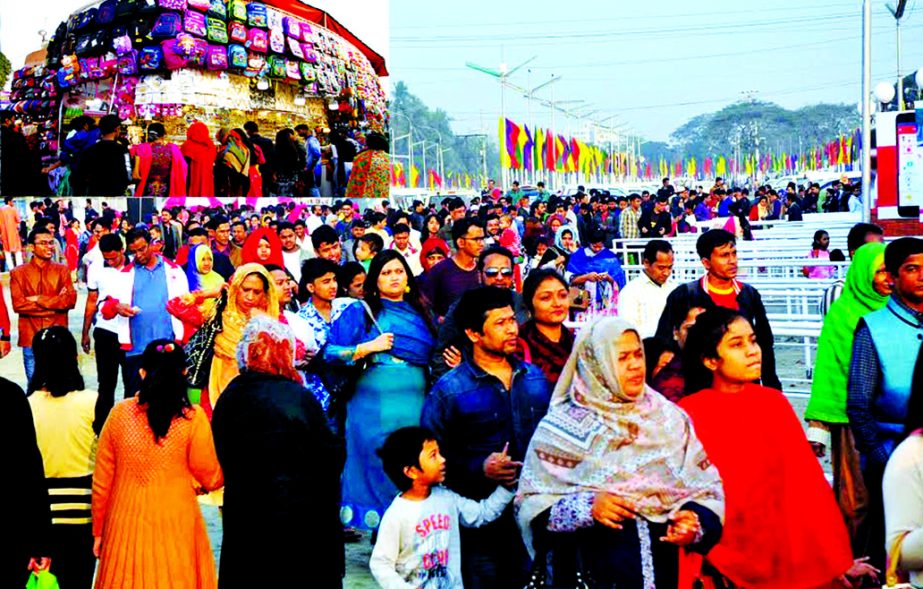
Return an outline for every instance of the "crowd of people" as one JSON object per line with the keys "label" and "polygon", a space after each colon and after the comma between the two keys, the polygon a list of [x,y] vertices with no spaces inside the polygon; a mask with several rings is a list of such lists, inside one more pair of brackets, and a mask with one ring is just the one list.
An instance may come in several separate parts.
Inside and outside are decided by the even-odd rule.
{"label": "crowd of people", "polygon": [[[348,198],[325,205],[292,203],[271,207],[163,208],[133,223],[108,207],[90,217],[85,232],[69,224],[66,203],[35,202],[26,221],[0,207],[0,235],[7,253],[7,226],[26,225],[25,259],[7,255],[12,304],[27,387],[0,380],[14,503],[9,528],[20,541],[3,558],[3,586],[21,586],[30,570],[50,569],[66,589],[96,587],[263,587],[288,572],[316,587],[341,587],[345,568],[344,542],[372,539],[371,573],[384,588],[608,587],[857,588],[885,576],[885,552],[915,580],[923,578],[920,513],[923,424],[923,239],[902,237],[884,245],[881,228],[859,223],[848,235],[850,266],[845,281],[831,286],[808,411],[808,436],[781,390],[770,323],[758,289],[738,280],[737,234],[721,228],[700,232],[695,247],[705,273],[684,285],[670,280],[674,264],[669,195],[632,195],[624,208],[595,196],[520,198],[514,193],[393,208],[386,199],[361,212]],[[606,246],[612,237],[650,237],[640,256],[643,272],[629,281],[617,255]],[[222,505],[222,557],[216,565],[197,500]],[[87,390],[77,357],[95,351],[98,390]],[[67,326],[84,281],[87,289],[80,339]],[[0,356],[10,353],[10,319],[0,308]],[[817,458],[828,451],[833,456],[833,488]],[[69,231],[75,232],[76,269],[65,263]],[[693,211],[723,188],[682,203]],[[813,251],[826,251],[824,236],[815,234]],[[120,379],[125,399],[115,402]]]}
{"label": "crowd of people", "polygon": [[323,127],[311,128],[305,124],[277,130],[275,137],[262,135],[256,121],[248,121],[240,128],[221,128],[213,135],[203,121],[194,121],[187,127],[185,141],[172,143],[162,122],[153,122],[146,126],[142,143],[130,144],[123,122],[117,115],[106,115],[97,120],[85,114],[70,120],[57,161],[40,163],[37,148],[26,139],[13,111],[0,111],[2,133],[0,149],[0,194],[13,196],[64,195],[164,197],[263,196],[387,197],[390,181],[389,141],[380,133],[362,133],[346,129],[333,131]]}

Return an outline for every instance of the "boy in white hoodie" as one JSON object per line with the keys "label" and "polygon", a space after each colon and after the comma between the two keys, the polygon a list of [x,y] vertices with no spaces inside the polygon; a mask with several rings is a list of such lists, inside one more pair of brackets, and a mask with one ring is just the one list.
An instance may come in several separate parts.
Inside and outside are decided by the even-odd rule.
{"label": "boy in white hoodie", "polygon": [[382,589],[463,589],[461,572],[459,524],[469,527],[478,527],[497,519],[514,496],[513,492],[500,486],[487,498],[479,502],[465,498],[441,486],[445,476],[445,460],[440,453],[433,431],[420,427],[405,427],[391,433],[378,453],[389,477],[402,492],[392,503],[383,516],[370,562],[371,572]]}

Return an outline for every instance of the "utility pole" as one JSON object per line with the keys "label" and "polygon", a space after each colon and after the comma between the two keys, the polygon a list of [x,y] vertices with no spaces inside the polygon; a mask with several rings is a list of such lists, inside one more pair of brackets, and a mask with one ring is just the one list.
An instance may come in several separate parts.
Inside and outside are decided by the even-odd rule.
{"label": "utility pole", "polygon": [[898,0],[896,8],[889,4],[885,5],[894,18],[896,27],[896,54],[897,76],[897,105],[898,111],[904,110],[903,78],[901,68],[901,31],[900,27],[906,4],[906,0]]}
{"label": "utility pole", "polygon": [[862,190],[863,221],[870,222],[871,218],[871,192],[870,188],[871,174],[871,119],[870,100],[871,78],[871,0],[863,0],[863,34],[862,57],[862,82],[861,86],[862,106]]}

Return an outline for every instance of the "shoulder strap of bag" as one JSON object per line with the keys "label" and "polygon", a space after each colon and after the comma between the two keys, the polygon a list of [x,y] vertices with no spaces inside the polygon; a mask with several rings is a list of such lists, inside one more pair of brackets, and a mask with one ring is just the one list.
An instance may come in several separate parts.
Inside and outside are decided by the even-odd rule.
{"label": "shoulder strap of bag", "polygon": [[372,323],[375,327],[380,335],[384,333],[367,302],[359,298],[358,302],[363,306],[367,316],[371,319]]}

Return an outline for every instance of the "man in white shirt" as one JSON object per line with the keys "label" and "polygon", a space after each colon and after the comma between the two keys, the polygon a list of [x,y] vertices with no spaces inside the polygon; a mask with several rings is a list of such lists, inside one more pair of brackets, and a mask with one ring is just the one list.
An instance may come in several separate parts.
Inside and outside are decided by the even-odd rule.
{"label": "man in white shirt", "polygon": [[618,315],[637,328],[642,339],[654,336],[668,296],[675,287],[675,283],[667,282],[673,271],[674,255],[670,242],[658,238],[648,242],[642,254],[643,274],[627,283],[619,294],[618,303]]}
{"label": "man in white shirt", "polygon": [[91,349],[90,331],[94,324],[93,337],[95,344],[95,358],[98,376],[98,395],[94,428],[99,433],[114,403],[119,370],[125,371],[125,354],[120,345],[117,330],[117,321],[113,319],[106,320],[98,309],[98,302],[110,296],[113,288],[122,278],[122,271],[127,261],[124,254],[124,247],[119,236],[110,234],[106,231],[93,251],[99,252],[102,261],[88,266],[87,275],[87,283],[88,293],[85,306],[81,345],[84,352],[89,354]]}
{"label": "man in white shirt", "polygon": [[410,227],[402,222],[393,227],[394,234],[388,249],[394,249],[403,255],[415,277],[421,275],[423,270],[420,260],[420,251],[410,243]]}
{"label": "man in white shirt", "polygon": [[304,260],[308,258],[307,252],[300,247],[298,243],[294,224],[287,222],[281,222],[278,226],[278,233],[282,246],[282,250],[283,260],[286,268],[293,276],[297,282],[300,282],[301,272],[301,267]]}
{"label": "man in white shirt", "polygon": [[94,264],[103,262],[103,257],[100,248],[99,243],[103,235],[109,234],[110,230],[106,222],[101,218],[96,218],[89,225],[96,242],[93,247],[84,254],[83,258],[83,262],[89,273],[89,268]]}

